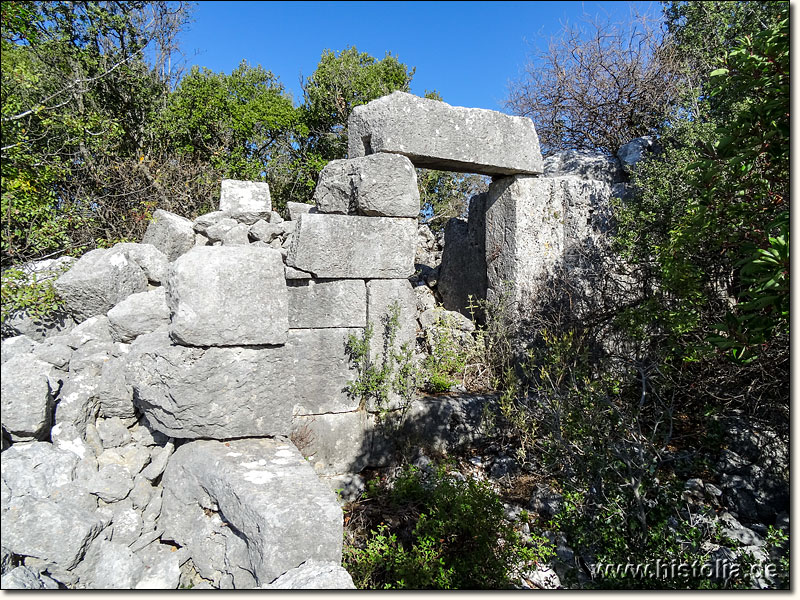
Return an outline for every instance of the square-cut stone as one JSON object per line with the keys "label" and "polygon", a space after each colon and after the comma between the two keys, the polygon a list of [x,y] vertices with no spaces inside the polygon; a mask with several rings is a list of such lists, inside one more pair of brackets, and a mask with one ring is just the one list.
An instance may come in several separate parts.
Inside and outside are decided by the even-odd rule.
{"label": "square-cut stone", "polygon": [[366,326],[366,288],[364,280],[300,280],[287,288],[289,301],[289,328],[319,328],[362,327]]}
{"label": "square-cut stone", "polygon": [[268,183],[227,179],[222,179],[219,210],[230,214],[245,213],[268,213],[271,209],[271,197]]}
{"label": "square-cut stone", "polygon": [[194,248],[172,264],[167,282],[167,301],[171,316],[170,333],[173,339],[181,344],[195,346],[229,346],[282,344],[286,342],[288,327],[288,300],[281,253],[274,249],[251,246],[204,246]]}
{"label": "square-cut stone", "polygon": [[533,123],[529,118],[511,116],[495,111],[474,108],[454,107],[440,101],[422,98],[399,91],[354,108],[348,121],[348,157],[353,158],[383,152],[405,155],[418,167],[491,175],[538,174],[542,172],[543,164],[538,137]]}
{"label": "square-cut stone", "polygon": [[368,217],[311,213],[300,215],[292,240],[287,259],[287,265],[310,273],[319,278],[375,279],[407,278],[413,274],[417,234],[417,220],[408,218]]}

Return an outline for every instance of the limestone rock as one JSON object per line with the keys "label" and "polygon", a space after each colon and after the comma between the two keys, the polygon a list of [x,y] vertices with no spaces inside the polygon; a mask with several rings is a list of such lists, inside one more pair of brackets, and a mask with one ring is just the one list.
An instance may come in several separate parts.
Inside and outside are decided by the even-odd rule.
{"label": "limestone rock", "polygon": [[221,183],[221,190],[219,207],[220,211],[232,214],[248,212],[269,212],[271,208],[271,202],[269,185],[264,182],[243,181],[228,179],[223,179]]}
{"label": "limestone rock", "polygon": [[487,194],[481,194],[471,197],[468,220],[450,219],[445,228],[445,242],[442,256],[437,289],[442,298],[442,303],[446,309],[460,312],[466,316],[472,316],[469,306],[476,306],[478,301],[486,299],[487,286],[485,217],[487,206]]}
{"label": "limestone rock", "polygon": [[293,397],[292,381],[286,374],[291,371],[290,353],[281,348],[254,349],[250,348],[194,348],[171,344],[164,331],[138,337],[133,345],[127,373],[128,382],[135,390],[134,402],[145,415],[151,427],[169,436],[179,438],[209,437],[219,439],[246,436],[274,435],[289,432]]}
{"label": "limestone rock", "polygon": [[372,418],[364,410],[334,414],[321,414],[306,416],[294,416],[292,439],[303,455],[307,457],[317,473],[321,475],[335,475],[349,473],[358,473],[368,466],[371,447]]}
{"label": "limestone rock", "polygon": [[337,563],[308,560],[299,566],[286,572],[271,583],[262,587],[266,589],[283,589],[287,590],[304,589],[312,590],[335,589],[356,589],[348,572]]}
{"label": "limestone rock", "polygon": [[13,356],[20,354],[25,354],[32,353],[39,343],[33,340],[29,337],[25,335],[19,335],[4,339],[0,345],[0,363],[4,363]]}
{"label": "limestone rock", "polygon": [[229,217],[228,213],[220,210],[216,211],[213,211],[197,217],[193,222],[193,227],[195,232],[203,235],[207,238],[207,229],[222,220]]}
{"label": "limestone rock", "polygon": [[144,574],[135,585],[135,589],[177,589],[180,579],[180,568],[178,552],[174,552],[174,547],[156,543],[152,543],[136,553],[144,565],[145,569]]}
{"label": "limestone rock", "polygon": [[126,445],[130,442],[132,438],[129,430],[119,417],[104,419],[97,419],[96,427],[101,438],[104,448],[114,448]]}
{"label": "limestone rock", "polygon": [[133,482],[130,471],[124,467],[118,464],[107,464],[99,469],[97,473],[85,482],[86,488],[91,494],[95,495],[104,502],[111,503],[119,501],[127,497],[133,486]]}
{"label": "limestone rock", "polygon": [[116,245],[110,250],[114,253],[122,253],[143,270],[148,280],[151,284],[160,285],[166,278],[169,261],[166,255],[152,244],[138,243],[121,243]]}
{"label": "limestone rock", "polygon": [[406,278],[414,273],[413,265],[416,242],[416,219],[347,216],[341,215],[305,214],[300,217],[294,233],[286,264],[321,278],[350,278],[354,279],[385,278]]}
{"label": "limestone rock", "polygon": [[75,319],[80,322],[96,315],[104,315],[115,305],[133,293],[147,291],[147,277],[141,268],[124,254],[110,250],[97,249],[84,254],[73,266],[56,281],[54,285],[66,308]]}
{"label": "limestone rock", "polygon": [[366,288],[363,280],[312,280],[299,285],[288,285],[289,328],[301,328],[364,327],[366,323]]}
{"label": "limestone rock", "polygon": [[419,213],[419,191],[414,166],[408,158],[398,155],[380,153],[358,158],[331,161],[322,169],[314,197],[318,211],[324,213],[357,214],[368,216],[403,217],[416,218]]}
{"label": "limestone rock", "polygon": [[112,308],[108,313],[110,328],[114,340],[120,342],[130,342],[139,335],[152,332],[158,328],[169,323],[169,311],[166,301],[165,288],[160,287],[150,291],[133,294]]}
{"label": "limestone rock", "polygon": [[344,389],[356,376],[347,356],[345,348],[349,336],[361,336],[364,330],[353,328],[327,328],[323,329],[291,329],[286,348],[291,359],[290,369],[292,394],[292,414],[306,414],[335,413],[355,410],[359,405],[358,399],[350,397]]}
{"label": "limestone rock", "polygon": [[280,253],[269,249],[244,246],[240,247],[197,247],[173,263],[167,285],[167,301],[171,316],[170,333],[173,339],[185,345],[213,346],[285,344],[288,328],[288,304],[283,262]]}
{"label": "limestone rock", "polygon": [[657,146],[653,137],[649,136],[643,136],[632,140],[618,149],[617,156],[624,170],[629,173],[636,164],[652,152],[657,151]]}
{"label": "limestone rock", "polygon": [[47,589],[46,585],[35,571],[25,566],[18,566],[3,575],[0,581],[0,586],[4,590],[33,589]]}
{"label": "limestone rock", "polygon": [[0,382],[0,403],[2,407],[0,418],[3,428],[13,441],[31,441],[47,437],[51,424],[54,401],[49,377],[53,366],[37,359],[31,354],[18,354],[2,364]]}
{"label": "limestone rock", "polygon": [[527,118],[509,116],[495,111],[451,106],[443,102],[422,98],[398,91],[361,106],[355,107],[348,121],[348,157],[353,158],[383,152],[406,155],[418,167],[490,175],[537,174],[542,172],[542,160],[538,137],[532,121]]}
{"label": "limestone rock", "polygon": [[79,574],[82,583],[89,589],[111,589],[122,590],[133,589],[137,582],[143,577],[145,569],[141,559],[125,544],[117,542],[97,539],[91,546],[87,552],[85,558],[76,570]]}
{"label": "limestone rock", "polygon": [[301,214],[305,214],[311,212],[316,212],[316,209],[314,205],[296,202],[289,201],[286,205],[289,213],[289,219],[296,222]]}
{"label": "limestone rock", "polygon": [[30,556],[53,562],[65,569],[74,568],[82,557],[88,545],[99,533],[106,524],[98,516],[75,506],[66,500],[58,503],[51,500],[27,497],[13,499],[3,507],[2,517],[3,545],[12,553],[24,556]]}
{"label": "limestone rock", "polygon": [[142,239],[142,244],[152,244],[165,255],[169,261],[173,261],[195,246],[195,236],[192,222],[185,218],[161,209],[154,211],[153,217]]}
{"label": "limestone rock", "polygon": [[68,345],[58,342],[53,342],[46,340],[37,346],[32,351],[33,355],[37,358],[59,369],[67,371],[73,351]]}
{"label": "limestone rock", "polygon": [[544,177],[555,177],[568,175],[577,176],[582,178],[599,180],[611,185],[622,181],[623,175],[620,160],[613,156],[602,153],[585,150],[566,150],[548,156],[544,161]]}
{"label": "limestone rock", "polygon": [[163,477],[164,503],[160,522],[165,528],[164,537],[187,547],[195,566],[203,577],[220,581],[227,575],[235,587],[253,587],[271,582],[278,576],[310,559],[340,563],[342,547],[342,512],[333,494],[319,480],[313,470],[292,444],[280,439],[240,439],[225,443],[203,440],[185,444],[176,451]]}
{"label": "limestone rock", "polygon": [[[374,279],[367,283],[367,318],[373,329],[373,337],[370,349],[372,360],[381,365],[385,358],[385,352],[398,352],[404,344],[410,344],[412,351],[416,337],[416,297],[410,283],[405,279],[387,280]],[[397,328],[394,347],[390,349],[386,348],[387,335],[389,334],[389,320],[392,315],[392,308],[395,303],[399,310],[397,314]]]}

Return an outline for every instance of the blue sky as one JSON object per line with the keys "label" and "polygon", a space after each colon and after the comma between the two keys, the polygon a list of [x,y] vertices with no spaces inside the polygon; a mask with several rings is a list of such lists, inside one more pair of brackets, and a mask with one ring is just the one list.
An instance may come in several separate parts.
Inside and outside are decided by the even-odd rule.
{"label": "blue sky", "polygon": [[411,92],[420,95],[435,88],[445,101],[453,105],[502,110],[510,81],[518,78],[531,52],[546,47],[547,40],[559,31],[564,22],[577,23],[585,16],[607,18],[620,23],[630,19],[632,7],[656,16],[660,10],[657,2],[237,2],[200,1],[193,14],[193,20],[180,41],[188,66],[197,65],[229,73],[244,59],[253,65],[260,64],[277,75],[298,104],[301,99],[300,76],[307,77],[312,74],[324,49],[339,51],[351,45],[380,59],[389,51],[410,67],[416,67]]}

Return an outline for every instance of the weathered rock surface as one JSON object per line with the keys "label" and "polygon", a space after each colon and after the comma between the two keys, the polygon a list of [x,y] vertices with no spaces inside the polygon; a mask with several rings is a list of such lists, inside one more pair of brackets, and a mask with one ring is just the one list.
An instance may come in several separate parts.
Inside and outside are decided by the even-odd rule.
{"label": "weathered rock surface", "polygon": [[303,203],[289,201],[286,205],[289,213],[289,219],[296,222],[301,214],[305,214],[311,212],[316,212],[316,208],[314,205]]}
{"label": "weathered rock surface", "polygon": [[272,209],[269,185],[263,182],[244,181],[228,179],[222,179],[219,210],[231,214],[253,212],[268,212]]}
{"label": "weathered rock surface", "polygon": [[323,475],[335,475],[349,473],[358,473],[368,466],[371,448],[371,433],[374,419],[364,411],[355,411],[335,414],[322,414],[307,416],[295,416],[293,420],[293,430],[292,439],[300,451],[307,457],[317,473]]}
{"label": "weathered rock surface", "polygon": [[288,286],[288,322],[290,328],[329,328],[366,327],[366,287],[363,280],[306,280],[302,283]]}
{"label": "weathered rock surface", "polygon": [[53,366],[38,359],[31,354],[17,354],[2,364],[0,380],[0,403],[2,407],[0,418],[3,428],[13,441],[31,441],[47,437],[51,425],[54,402],[50,379]]}
{"label": "weathered rock surface", "polygon": [[342,512],[335,498],[292,444],[282,439],[241,439],[225,443],[203,440],[183,445],[174,454],[163,477],[164,499],[160,523],[164,528],[164,538],[174,540],[188,549],[195,566],[203,577],[222,587],[254,587],[265,584],[310,559],[340,564],[342,547]]}
{"label": "weathered rock surface", "polygon": [[348,157],[353,158],[381,152],[400,154],[408,157],[418,167],[492,175],[537,174],[542,172],[542,159],[538,139],[533,122],[529,118],[509,116],[495,111],[451,106],[443,102],[422,98],[403,92],[396,92],[355,108],[348,121]]}
{"label": "weathered rock surface", "polygon": [[185,218],[161,209],[154,211],[153,217],[142,239],[142,244],[152,244],[165,255],[169,261],[173,261],[195,246],[195,235],[192,222]]}
{"label": "weathered rock surface", "polygon": [[[458,311],[467,316],[472,316],[469,305],[476,306],[479,300],[486,300],[487,286],[485,217],[487,206],[487,194],[478,194],[470,199],[469,217],[466,222],[460,219],[450,219],[445,228],[445,242],[442,254],[437,289],[441,296],[444,307],[453,311]],[[472,311],[477,314],[481,311]]]}
{"label": "weathered rock surface", "polygon": [[166,255],[157,248],[151,244],[140,243],[118,243],[110,249],[113,253],[122,253],[132,261],[142,268],[150,283],[158,285],[162,283],[166,278],[169,261]]}
{"label": "weathered rock surface", "polygon": [[292,364],[279,376],[289,380],[293,400],[289,407],[294,414],[309,414],[332,413],[355,410],[358,406],[358,400],[349,396],[346,391],[347,384],[357,376],[351,367],[345,348],[349,336],[361,337],[363,329],[347,328],[328,328],[324,329],[291,329],[286,348]]}
{"label": "weathered rock surface", "polygon": [[288,590],[303,589],[313,590],[330,589],[356,589],[348,572],[337,563],[308,560],[301,565],[286,572],[270,584],[261,586],[265,589],[284,589]]}
{"label": "weathered rock surface", "polygon": [[602,153],[585,150],[565,150],[549,156],[544,160],[544,177],[556,177],[568,175],[577,176],[583,179],[592,179],[602,181],[610,185],[621,182],[624,177],[620,160],[613,156]]}
{"label": "weathered rock surface", "polygon": [[380,153],[358,158],[331,161],[322,170],[314,195],[318,211],[324,213],[357,214],[368,216],[404,217],[416,218],[420,209],[416,172],[410,160],[404,156]]}
{"label": "weathered rock surface", "polygon": [[657,146],[653,137],[649,136],[643,136],[632,140],[618,149],[617,156],[624,170],[629,173],[636,164],[652,152],[657,151]]}
{"label": "weathered rock surface", "polygon": [[0,345],[0,363],[4,363],[12,357],[19,354],[23,354],[32,353],[39,343],[33,340],[29,337],[25,335],[19,335],[3,339]]}
{"label": "weathered rock surface", "polygon": [[76,321],[83,321],[93,316],[105,314],[115,305],[131,294],[146,291],[148,280],[142,268],[123,253],[115,252],[111,250],[97,249],[84,254],[73,266],[57,280],[54,285],[66,308]]}
{"label": "weathered rock surface", "polygon": [[108,313],[109,325],[113,340],[128,343],[140,335],[153,332],[160,327],[169,324],[169,310],[166,303],[165,288],[160,287],[150,291],[133,294],[112,308]]}
{"label": "weathered rock surface", "polygon": [[[378,364],[382,364],[390,352],[395,353],[399,352],[404,344],[409,344],[413,351],[416,334],[416,297],[410,284],[406,279],[386,280],[375,279],[367,282],[367,318],[373,329],[373,336],[370,348],[371,359]],[[388,336],[390,329],[389,321],[392,317],[394,308],[397,309],[397,321],[394,347],[388,348]]]}
{"label": "weathered rock surface", "polygon": [[288,304],[283,261],[279,252],[269,249],[245,246],[241,247],[197,247],[173,263],[167,283],[167,302],[171,314],[170,333],[173,339],[185,345],[214,346],[285,344],[288,328]]}
{"label": "weathered rock surface", "polygon": [[286,263],[287,265],[310,273],[319,278],[341,278],[360,279],[383,278],[406,278],[414,273],[413,265],[416,242],[416,219],[377,217],[364,217],[324,214],[301,214],[293,236]]}
{"label": "weathered rock surface", "polygon": [[191,439],[201,437],[224,439],[236,437],[284,434],[289,432],[292,406],[294,399],[292,381],[287,375],[292,369],[291,354],[282,348],[195,348],[172,344],[163,330],[140,337],[133,343],[127,369],[127,380],[134,390],[134,400],[153,428],[171,437]]}

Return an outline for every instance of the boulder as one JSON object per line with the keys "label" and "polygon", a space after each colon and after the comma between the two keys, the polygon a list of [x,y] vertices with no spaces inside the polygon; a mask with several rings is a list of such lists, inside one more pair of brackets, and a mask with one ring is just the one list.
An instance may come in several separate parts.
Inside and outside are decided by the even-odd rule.
{"label": "boulder", "polygon": [[373,418],[363,411],[353,411],[334,414],[296,415],[293,420],[293,429],[291,438],[295,445],[308,460],[318,474],[327,476],[361,472],[369,463]]}
{"label": "boulder", "polygon": [[133,589],[145,573],[145,566],[141,560],[126,544],[114,541],[99,539],[90,545],[84,559],[75,571],[79,574],[81,583],[89,589],[99,589],[126,590]]}
{"label": "boulder", "polygon": [[32,350],[32,354],[37,358],[63,371],[67,371],[73,351],[68,345],[58,342],[52,342],[48,339],[39,344]]}
{"label": "boulder", "polygon": [[490,110],[449,106],[444,102],[422,98],[399,91],[354,108],[348,120],[348,157],[355,158],[381,152],[400,154],[408,157],[416,167],[490,175],[537,174],[542,172],[542,158],[538,139],[533,122],[526,117],[514,117]]}
{"label": "boulder", "polygon": [[178,553],[174,551],[174,547],[157,543],[152,543],[136,553],[144,565],[145,569],[144,574],[135,585],[135,589],[177,589],[180,579],[180,567]]}
{"label": "boulder", "polygon": [[50,378],[53,366],[38,359],[31,354],[18,354],[2,364],[0,382],[0,403],[2,407],[0,414],[1,425],[12,441],[31,441],[47,438],[52,421],[54,401]]}
{"label": "boulder", "polygon": [[25,566],[18,566],[3,575],[0,581],[0,586],[4,590],[32,589],[36,590],[41,589],[53,589],[48,587],[38,573]]}
{"label": "boulder", "polygon": [[0,364],[5,362],[13,356],[20,354],[25,354],[32,353],[39,343],[25,335],[19,335],[3,339],[0,345]]}
{"label": "boulder", "polygon": [[643,136],[632,140],[619,148],[617,152],[617,156],[623,169],[629,174],[635,165],[649,154],[658,150],[658,147],[653,137],[649,136]]}
{"label": "boulder", "polygon": [[150,291],[133,294],[112,308],[108,313],[109,326],[113,339],[118,342],[129,342],[140,335],[154,331],[160,327],[169,324],[169,311],[166,300],[165,288],[160,287]]}
{"label": "boulder", "polygon": [[97,515],[76,506],[66,498],[59,502],[51,500],[28,497],[10,499],[10,503],[4,503],[2,514],[3,545],[13,554],[38,558],[55,563],[63,569],[73,569],[83,556],[89,544],[107,524]]}
{"label": "boulder", "polygon": [[402,217],[417,218],[420,208],[420,199],[416,173],[413,164],[404,156],[379,153],[352,159],[334,160],[327,164],[321,172],[314,196],[318,212],[325,213],[356,214],[367,216]]}
{"label": "boulder", "polygon": [[312,559],[305,562],[299,566],[288,571],[269,584],[261,587],[265,589],[275,589],[294,590],[298,589],[317,590],[344,589],[356,589],[349,573],[337,563],[317,561]]}
{"label": "boulder", "polygon": [[277,344],[285,344],[288,328],[288,304],[283,262],[280,253],[274,250],[249,246],[237,247],[196,247],[172,264],[166,288],[171,321],[170,332],[173,339],[185,345],[210,346],[231,346]]}
{"label": "boulder", "polygon": [[289,313],[288,311],[289,327],[294,329],[307,328],[331,328],[366,327],[366,288],[364,280],[349,280],[302,280],[287,287]]}
{"label": "boulder", "polygon": [[270,212],[272,207],[269,186],[266,182],[243,181],[228,179],[223,179],[221,183],[219,210],[231,214],[254,212]]}
{"label": "boulder", "polygon": [[147,291],[148,279],[141,267],[123,253],[100,249],[85,253],[73,266],[56,281],[54,285],[66,308],[76,321],[80,322],[97,315],[104,315],[115,305],[133,293]]}
{"label": "boulder", "polygon": [[192,222],[185,218],[158,208],[154,213],[151,221],[142,239],[142,244],[152,244],[165,255],[169,261],[173,261],[195,246],[195,235]]}
{"label": "boulder", "polygon": [[164,538],[173,540],[187,548],[200,575],[220,585],[227,581],[227,587],[253,587],[274,581],[280,575],[310,559],[341,564],[342,540],[342,513],[334,495],[319,479],[294,446],[282,439],[240,439],[225,443],[205,440],[188,443],[176,450],[163,476],[164,500],[160,523],[164,528]]}
{"label": "boulder", "polygon": [[286,265],[308,272],[319,278],[342,278],[363,279],[406,278],[414,273],[413,263],[416,244],[416,219],[380,217],[364,217],[326,214],[306,214],[301,215],[292,238]]}
{"label": "boulder", "polygon": [[[294,397],[292,379],[292,354],[284,348],[195,348],[172,344],[164,330],[139,337],[132,345],[131,355],[127,363],[127,380],[134,390],[134,402],[146,417],[150,427],[171,437],[191,439],[201,437],[220,439],[289,433]],[[322,381],[318,371],[314,377]]]}
{"label": "boulder", "polygon": [[121,243],[116,245],[111,248],[112,253],[122,253],[143,270],[149,282],[155,285],[160,285],[166,278],[169,261],[166,255],[152,244],[140,243]]}

